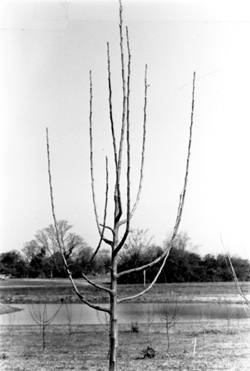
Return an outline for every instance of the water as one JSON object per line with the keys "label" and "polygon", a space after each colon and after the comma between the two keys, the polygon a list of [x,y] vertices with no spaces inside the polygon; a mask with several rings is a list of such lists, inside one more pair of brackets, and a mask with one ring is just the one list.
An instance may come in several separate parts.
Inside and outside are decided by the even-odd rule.
{"label": "water", "polygon": [[[238,304],[202,303],[170,303],[166,304],[128,303],[123,303],[118,306],[118,321],[122,324],[129,324],[132,322],[145,323],[152,321],[155,323],[159,323],[176,315],[177,320],[182,321],[186,321],[214,319],[243,319],[250,318],[250,309],[244,305]],[[23,310],[14,313],[1,315],[0,318],[0,325],[31,325],[38,324],[47,321],[55,325],[65,325],[69,324],[73,325],[98,324],[107,322],[107,315],[102,312],[97,312],[91,308],[83,304],[64,304],[60,306],[59,304],[15,304],[11,305],[19,308]]]}

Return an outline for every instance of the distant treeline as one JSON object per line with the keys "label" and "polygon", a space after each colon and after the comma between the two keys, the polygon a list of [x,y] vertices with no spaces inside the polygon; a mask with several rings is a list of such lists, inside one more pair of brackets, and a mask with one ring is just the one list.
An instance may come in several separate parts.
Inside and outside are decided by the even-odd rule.
{"label": "distant treeline", "polygon": [[[232,281],[233,277],[228,255],[226,254],[220,254],[216,256],[209,254],[202,258],[199,254],[185,250],[181,250],[175,247],[170,250],[169,256],[163,269],[157,281],[158,283],[187,282],[214,282]],[[239,281],[250,281],[250,264],[248,260],[237,257],[233,257],[231,257],[231,262],[234,268],[236,274]],[[131,256],[125,261],[120,263],[120,270],[128,269],[141,264],[146,264],[151,261],[146,256],[140,257]],[[119,283],[142,283],[144,279],[144,272],[139,272],[121,276]],[[146,282],[152,282],[159,268],[160,264],[156,264],[154,267],[147,269],[145,274]],[[156,255],[159,256],[162,250],[159,247]]]}
{"label": "distant treeline", "polygon": [[[166,263],[158,279],[157,283],[189,282],[232,281],[233,277],[228,254],[220,254],[216,256],[208,254],[202,258],[196,251],[198,248],[192,244],[191,240],[186,233],[180,233],[172,246]],[[26,243],[21,252],[14,250],[0,254],[0,276],[3,278],[7,276],[20,278],[25,277],[29,278],[44,277],[48,278],[57,277],[67,277],[61,254],[58,250],[54,228],[51,224],[49,227],[37,232],[34,239]],[[101,249],[92,261],[94,250],[79,236],[70,232],[71,227],[67,221],[59,221],[60,233],[64,243],[64,254],[74,278],[82,278],[82,273],[95,275],[104,274],[109,274],[110,254],[110,249]],[[169,247],[169,241],[165,241],[162,247],[153,245],[147,235],[147,231],[139,230],[132,230],[124,249],[121,254],[118,267],[119,271],[127,270],[147,264],[162,254],[163,251]],[[118,283],[142,283],[144,279],[148,282],[152,282],[159,268],[160,262],[145,271],[141,271],[121,276]],[[250,281],[250,261],[234,256],[230,260],[239,281]]]}
{"label": "distant treeline", "polygon": [[[237,277],[241,281],[250,281],[250,262],[246,259],[234,256],[229,258],[227,254],[220,254],[216,256],[208,254],[202,258],[197,252],[198,246],[194,245],[187,233],[183,232],[178,234],[170,250],[169,255],[161,273],[157,281],[158,283],[187,282],[208,282],[215,281],[219,282],[226,281],[232,281],[233,277],[229,259],[230,259]],[[142,230],[134,230],[130,236],[125,251],[121,257],[119,266],[119,270],[122,271],[147,264],[160,256],[165,249],[169,248],[169,239],[164,242],[163,247],[154,246],[149,242],[152,240],[146,238],[146,232]],[[147,282],[152,282],[160,266],[160,262],[143,272],[142,271],[120,276],[119,283],[141,283],[145,278]]]}

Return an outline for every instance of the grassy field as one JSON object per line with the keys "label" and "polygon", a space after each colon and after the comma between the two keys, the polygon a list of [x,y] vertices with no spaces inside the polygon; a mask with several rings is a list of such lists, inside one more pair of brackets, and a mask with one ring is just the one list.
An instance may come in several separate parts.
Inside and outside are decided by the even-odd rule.
{"label": "grassy field", "polygon": [[[139,327],[139,333],[132,333],[129,327],[120,327],[119,336],[119,371],[139,371],[146,370],[150,371],[193,370],[217,370],[245,371],[250,370],[250,327],[248,322],[235,323],[229,330],[224,324],[213,321],[204,328],[201,323],[179,323],[172,330],[170,336],[170,348],[167,353],[167,337],[163,326],[155,325],[151,327],[149,333],[146,325]],[[77,370],[102,371],[107,370],[108,360],[108,333],[99,325],[71,328],[70,333],[67,327],[53,326],[49,327],[46,336],[46,347],[43,352],[41,334],[36,326],[17,326],[12,329],[5,327],[2,331],[2,338],[0,354],[0,370],[5,371],[32,371]],[[155,350],[155,357],[151,359],[142,357],[148,345]]]}
{"label": "grassy field", "polygon": [[[170,349],[167,348],[168,342],[164,323],[139,324],[139,333],[131,332],[131,324],[119,326],[119,370],[124,371],[166,371],[177,370],[181,371],[210,370],[250,371],[250,320],[231,319],[231,321],[221,320],[178,322],[170,330]],[[108,369],[108,329],[107,325],[61,326],[50,325],[46,328],[45,347],[44,352],[42,345],[42,332],[38,325],[30,326],[13,326],[10,315],[10,322],[1,327],[0,356],[0,371],[35,371],[76,370],[103,371]],[[58,303],[62,297],[68,302],[78,302],[67,280],[10,280],[0,282],[1,298],[0,302],[5,304],[32,303]],[[195,302],[240,302],[242,298],[238,295],[233,283],[205,283],[200,284],[159,284],[146,296],[139,301],[158,302],[169,302],[178,297],[178,301]],[[96,302],[106,302],[106,297],[79,279],[77,284],[88,298]],[[120,296],[125,296],[133,294],[144,287],[141,285],[119,285]],[[155,357],[151,359],[143,356],[148,353],[144,350],[149,346],[155,350]],[[246,295],[250,295],[250,283],[242,283],[242,287]],[[99,277],[102,283],[107,283],[107,278]]]}
{"label": "grassy field", "polygon": [[[70,303],[80,302],[72,290],[70,283],[68,279],[17,279],[12,279],[4,281],[0,281],[0,302],[8,304],[15,303],[59,303],[61,298]],[[221,302],[226,301],[241,302],[241,298],[238,294],[234,283],[230,282],[219,283],[217,282],[206,283],[156,284],[146,295],[142,296],[135,301],[140,302],[170,302],[174,300],[189,302]],[[106,294],[85,283],[85,280],[76,280],[76,283],[81,293],[87,297],[91,301],[95,303],[106,303],[108,299]],[[119,296],[122,297],[133,295],[143,289],[143,285],[119,285]],[[240,284],[246,296],[250,296],[250,282],[245,282]],[[108,278],[105,276],[94,279],[103,284],[108,284]]]}

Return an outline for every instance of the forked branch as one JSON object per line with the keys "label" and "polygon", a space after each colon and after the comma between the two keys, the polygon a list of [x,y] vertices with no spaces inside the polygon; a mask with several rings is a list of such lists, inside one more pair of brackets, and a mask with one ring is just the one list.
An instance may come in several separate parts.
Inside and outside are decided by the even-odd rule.
{"label": "forked branch", "polygon": [[[117,255],[124,244],[126,240],[129,233],[130,225],[130,197],[131,199],[130,192],[131,187],[130,180],[130,171],[131,167],[130,160],[130,155],[131,151],[130,146],[130,88],[131,66],[131,57],[129,41],[128,28],[126,28],[127,48],[128,55],[127,78],[127,93],[126,116],[126,133],[127,155],[127,193],[126,197],[127,201],[127,206],[126,221],[125,219],[126,224],[126,228],[122,238],[115,250],[113,252],[113,257]],[[120,226],[120,222],[117,224]]]}
{"label": "forked branch", "polygon": [[118,159],[116,167],[116,181],[114,198],[115,200],[115,224],[117,225],[122,215],[122,203],[121,198],[120,181],[122,165],[122,161],[123,147],[125,133],[126,115],[126,107],[127,103],[126,88],[125,65],[124,61],[123,40],[123,23],[122,14],[123,10],[122,5],[120,0],[119,16],[120,18],[119,26],[120,32],[120,52],[121,60],[122,94],[122,119],[120,139],[119,148],[119,152]]}

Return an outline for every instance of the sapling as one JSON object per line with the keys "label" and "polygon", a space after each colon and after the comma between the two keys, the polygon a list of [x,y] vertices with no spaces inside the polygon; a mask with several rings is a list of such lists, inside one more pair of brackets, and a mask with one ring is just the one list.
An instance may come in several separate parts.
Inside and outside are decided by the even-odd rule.
{"label": "sapling", "polygon": [[[177,214],[170,242],[161,255],[144,265],[119,272],[118,265],[119,259],[130,232],[132,218],[137,208],[141,194],[144,171],[144,164],[147,124],[148,80],[148,68],[145,64],[144,83],[144,100],[142,112],[142,142],[139,148],[140,163],[139,168],[139,179],[135,199],[132,201],[131,168],[131,118],[130,114],[131,68],[131,54],[128,28],[123,26],[123,8],[120,0],[119,15],[120,56],[121,60],[121,89],[122,93],[121,104],[122,112],[120,120],[120,128],[115,125],[113,105],[113,87],[111,75],[111,60],[109,44],[107,42],[107,72],[109,117],[113,154],[112,158],[113,164],[113,196],[109,197],[110,180],[109,161],[107,157],[105,163],[105,186],[103,216],[101,221],[98,212],[95,190],[93,128],[93,113],[94,101],[92,71],[89,72],[89,91],[90,95],[89,102],[89,130],[90,152],[90,171],[93,206],[99,239],[98,243],[89,264],[95,259],[103,243],[107,244],[110,249],[110,282],[108,286],[93,281],[82,271],[82,277],[95,288],[104,291],[108,298],[108,306],[90,302],[81,292],[80,288],[74,280],[66,257],[64,253],[65,249],[64,242],[60,237],[56,215],[53,191],[50,158],[50,150],[48,128],[46,132],[49,184],[52,214],[56,233],[56,237],[66,271],[75,292],[81,302],[97,310],[108,314],[110,326],[109,333],[109,371],[118,371],[117,359],[118,353],[118,307],[119,303],[130,301],[143,295],[152,288],[162,271],[178,232],[184,206],[187,187],[191,149],[194,111],[195,73],[193,74],[192,91],[191,118],[189,129],[189,136],[183,186],[177,207]],[[143,271],[155,265],[159,262],[159,267],[151,283],[135,295],[119,298],[118,293],[118,279],[124,275]],[[108,212],[112,209],[111,219],[107,217]],[[108,205],[111,199],[112,205]],[[125,184],[122,183],[125,178]],[[117,136],[119,131],[119,139]]]}
{"label": "sapling", "polygon": [[41,331],[42,337],[42,347],[43,351],[45,351],[46,345],[46,330],[49,325],[54,321],[61,308],[63,304],[62,302],[61,302],[57,309],[54,312],[49,318],[48,313],[48,311],[47,304],[38,304],[36,309],[34,303],[30,306],[29,304],[29,308],[30,314],[33,320],[39,327]]}

